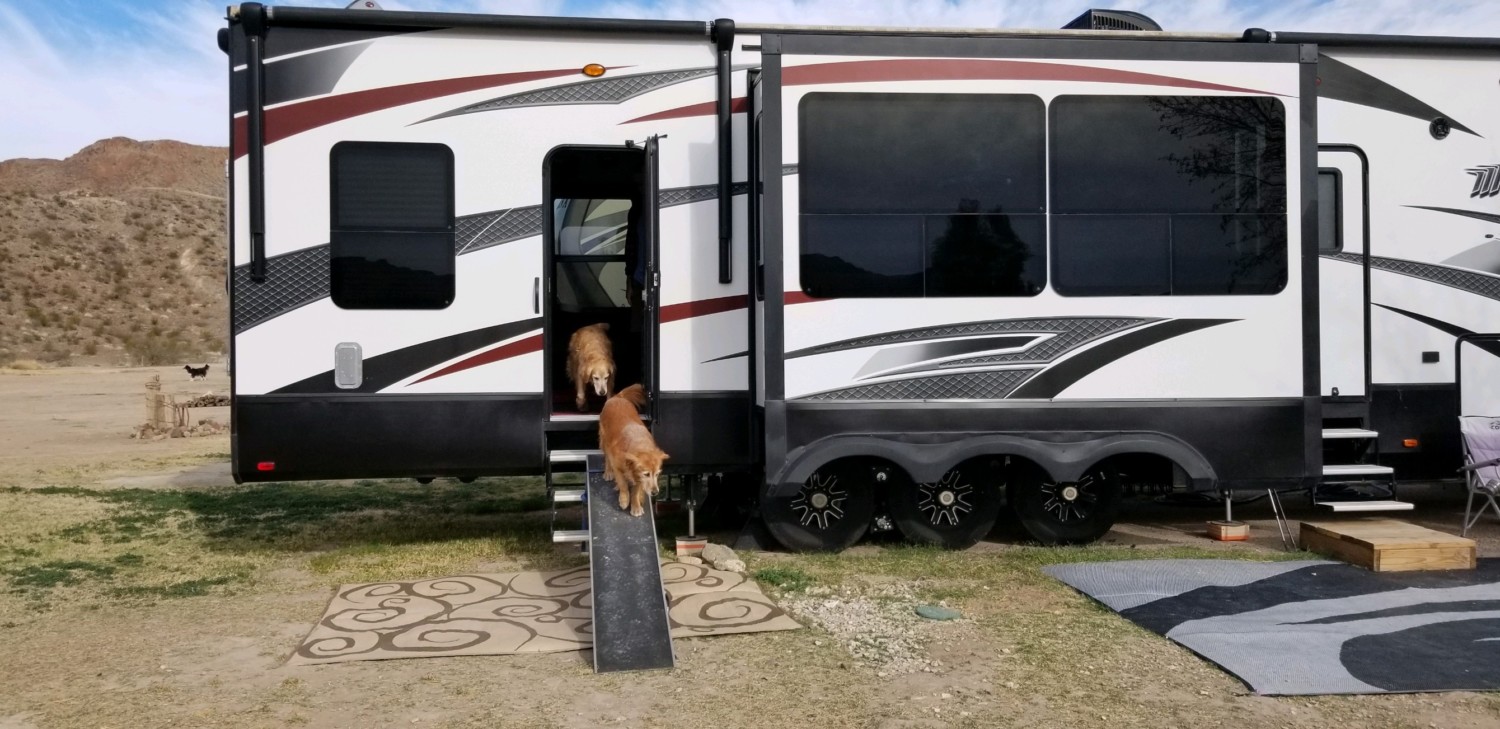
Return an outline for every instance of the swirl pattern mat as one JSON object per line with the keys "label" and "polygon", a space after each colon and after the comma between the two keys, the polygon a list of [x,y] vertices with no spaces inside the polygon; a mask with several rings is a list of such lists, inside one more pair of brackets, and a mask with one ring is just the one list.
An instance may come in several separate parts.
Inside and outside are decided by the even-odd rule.
{"label": "swirl pattern mat", "polygon": [[[506,574],[475,574],[407,582],[342,585],[313,630],[291,656],[290,664],[312,664],[434,656],[488,655],[579,650],[592,646],[590,572],[587,566],[559,572]],[[673,638],[796,629],[801,627],[744,575],[674,562],[663,562],[662,571]]]}
{"label": "swirl pattern mat", "polygon": [[1053,565],[1043,571],[1107,606],[1138,625],[1171,639],[1227,670],[1264,695],[1351,694],[1500,689],[1500,559],[1481,559],[1474,570],[1375,573],[1348,564],[1320,561],[1261,563],[1230,560],[1161,560]]}

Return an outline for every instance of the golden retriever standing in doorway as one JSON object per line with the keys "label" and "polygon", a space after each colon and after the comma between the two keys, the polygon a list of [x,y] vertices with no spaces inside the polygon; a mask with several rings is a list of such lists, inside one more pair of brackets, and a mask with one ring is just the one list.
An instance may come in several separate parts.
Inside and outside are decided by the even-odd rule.
{"label": "golden retriever standing in doorway", "polygon": [[587,388],[590,384],[597,396],[608,399],[614,391],[615,366],[612,356],[612,345],[607,333],[610,324],[600,323],[580,328],[571,335],[567,363],[567,375],[575,384],[576,396],[575,403],[579,412],[587,408]]}
{"label": "golden retriever standing in doorway", "polygon": [[658,491],[662,463],[670,457],[660,450],[639,415],[639,408],[646,404],[645,392],[641,385],[637,384],[629,387],[607,400],[601,413],[599,428],[601,449],[604,455],[604,479],[614,482],[619,495],[620,509],[629,511],[632,516],[641,516],[644,512],[645,497]]}

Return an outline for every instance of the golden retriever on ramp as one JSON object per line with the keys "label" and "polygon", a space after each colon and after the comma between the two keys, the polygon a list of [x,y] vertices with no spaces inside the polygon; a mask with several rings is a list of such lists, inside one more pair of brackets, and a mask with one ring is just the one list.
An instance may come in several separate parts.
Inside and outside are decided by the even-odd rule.
{"label": "golden retriever on ramp", "polygon": [[601,451],[604,455],[604,479],[615,483],[619,496],[620,509],[629,511],[633,516],[641,516],[644,512],[645,497],[658,491],[662,463],[670,457],[660,450],[639,415],[639,408],[646,404],[646,395],[641,385],[637,384],[629,387],[607,400],[601,413],[599,427]]}

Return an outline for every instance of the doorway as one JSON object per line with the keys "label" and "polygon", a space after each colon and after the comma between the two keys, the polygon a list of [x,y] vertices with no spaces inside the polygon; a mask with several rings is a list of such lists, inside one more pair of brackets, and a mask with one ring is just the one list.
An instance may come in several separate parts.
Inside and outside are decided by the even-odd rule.
{"label": "doorway", "polygon": [[554,149],[544,161],[544,229],[546,290],[546,376],[551,418],[597,415],[604,402],[587,387],[587,403],[581,411],[575,404],[575,387],[566,370],[571,335],[582,327],[606,324],[615,364],[615,391],[640,382],[653,393],[653,293],[654,249],[654,195],[648,195],[652,182],[647,149],[634,146],[567,146]]}

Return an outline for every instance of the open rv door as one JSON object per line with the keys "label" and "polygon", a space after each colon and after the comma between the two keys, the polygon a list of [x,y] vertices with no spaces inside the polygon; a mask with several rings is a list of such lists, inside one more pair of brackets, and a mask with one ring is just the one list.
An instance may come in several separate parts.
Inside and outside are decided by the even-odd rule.
{"label": "open rv door", "polygon": [[1366,157],[1357,147],[1325,144],[1318,152],[1319,280],[1321,396],[1335,401],[1363,400],[1367,397],[1370,346],[1367,189],[1368,175]]}
{"label": "open rv door", "polygon": [[642,339],[642,380],[649,397],[646,412],[655,422],[659,400],[660,322],[659,210],[659,137],[654,135],[644,141],[645,173],[642,180],[641,202],[644,207],[638,218],[642,228],[639,240],[644,249],[645,262],[643,300],[645,306]]}

